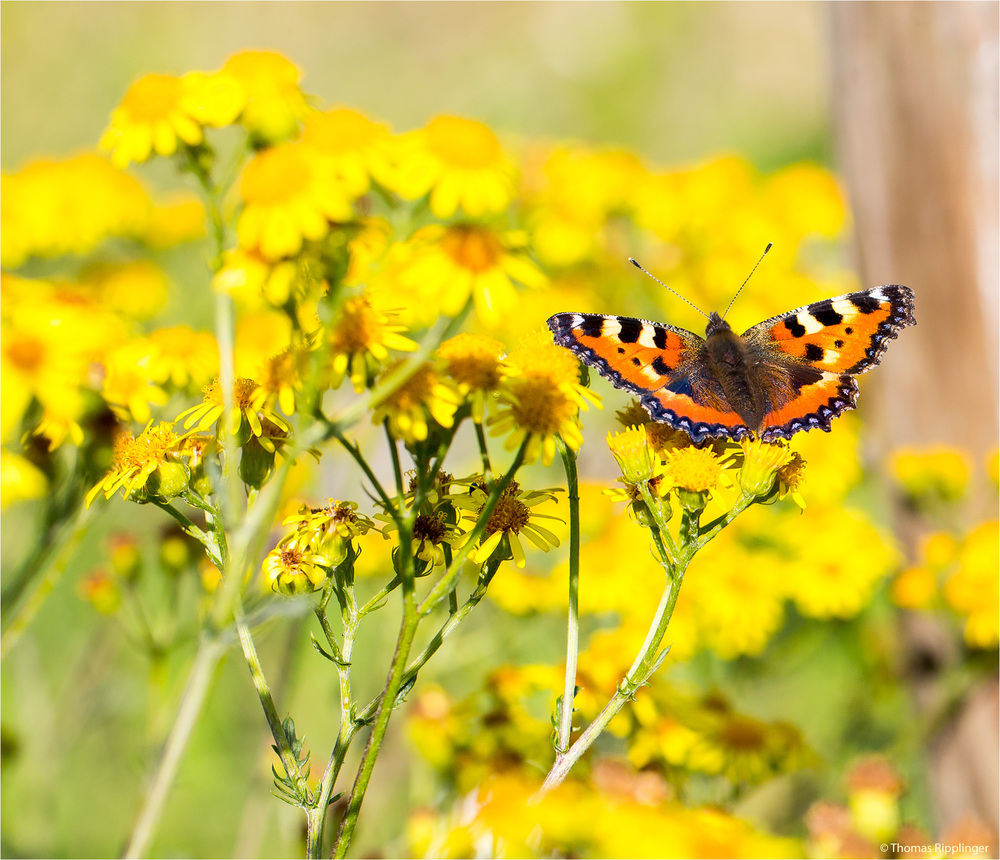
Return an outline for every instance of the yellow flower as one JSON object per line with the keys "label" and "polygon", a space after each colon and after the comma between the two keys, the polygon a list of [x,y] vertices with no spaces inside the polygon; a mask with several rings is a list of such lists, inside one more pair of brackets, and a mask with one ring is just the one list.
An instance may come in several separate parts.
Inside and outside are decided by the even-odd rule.
{"label": "yellow flower", "polygon": [[298,513],[283,520],[284,525],[297,524],[295,534],[290,539],[298,546],[310,548],[324,557],[329,567],[337,566],[347,558],[350,545],[356,538],[365,534],[376,525],[371,518],[357,512],[358,506],[356,502],[328,499],[324,506],[313,509],[303,505]]}
{"label": "yellow flower", "polygon": [[3,448],[0,452],[0,509],[6,509],[12,504],[44,496],[48,488],[48,482],[44,474],[26,458]]}
{"label": "yellow flower", "polygon": [[286,596],[293,596],[310,593],[321,587],[327,581],[329,561],[320,554],[298,544],[293,539],[281,543],[268,553],[263,562],[262,566],[264,581],[273,591]]}
{"label": "yellow flower", "polygon": [[49,257],[69,253],[88,254],[107,238],[117,236],[141,236],[146,229],[152,205],[149,197],[137,180],[117,170],[105,159],[92,152],[57,161],[43,159],[31,162],[14,174],[3,173],[0,179],[0,257],[5,267],[17,267],[33,256]]}
{"label": "yellow flower", "polygon": [[243,207],[237,226],[240,243],[246,249],[258,251],[265,260],[271,262],[299,253],[305,240],[319,241],[328,233],[331,221],[348,221],[352,216],[352,209],[344,189],[332,176],[329,165],[317,156],[314,149],[301,143],[285,143],[262,151],[246,166],[240,184]]}
{"label": "yellow flower", "polygon": [[671,486],[676,489],[683,505],[704,508],[709,493],[716,489],[723,480],[726,458],[720,458],[710,445],[700,449],[692,446],[667,451],[665,462],[665,475]]}
{"label": "yellow flower", "polygon": [[457,384],[463,395],[472,397],[472,417],[477,424],[483,423],[486,399],[499,389],[506,346],[498,340],[485,336],[462,333],[444,342],[437,350],[437,356],[443,362],[446,374]]}
{"label": "yellow flower", "polygon": [[492,436],[510,432],[504,446],[509,450],[517,449],[528,438],[525,461],[530,463],[541,455],[543,464],[550,465],[555,455],[557,434],[571,449],[578,450],[583,441],[578,415],[580,408],[586,409],[588,402],[599,404],[601,399],[579,384],[579,366],[571,353],[549,342],[540,342],[515,349],[508,357],[500,390],[501,405],[499,413],[489,420]]}
{"label": "yellow flower", "polygon": [[897,832],[900,825],[900,813],[898,801],[904,789],[904,782],[887,760],[878,756],[872,756],[857,763],[848,775],[848,803],[854,827],[858,833],[876,842],[884,841]]}
{"label": "yellow flower", "polygon": [[893,602],[902,608],[909,609],[925,609],[931,605],[937,591],[937,579],[933,571],[921,566],[914,566],[901,571],[893,580],[890,592]]}
{"label": "yellow flower", "polygon": [[[392,434],[409,444],[424,441],[429,433],[428,417],[442,427],[448,428],[452,426],[455,413],[461,403],[461,397],[451,385],[442,381],[436,370],[429,364],[423,364],[401,385],[374,405],[372,421],[376,425],[388,420]],[[397,362],[387,368],[382,378],[388,377],[402,362]]]}
{"label": "yellow flower", "polygon": [[323,112],[313,112],[306,117],[302,139],[304,144],[314,147],[322,158],[328,160],[333,175],[353,200],[368,192],[372,179],[385,185],[390,169],[391,132],[384,124],[373,121],[357,111],[346,108],[336,108]]}
{"label": "yellow flower", "polygon": [[938,446],[933,448],[920,449],[906,448],[898,450],[893,457],[891,466],[895,478],[906,492],[916,500],[954,501],[962,497],[967,487],[971,470],[967,455],[961,450],[944,446]]}
{"label": "yellow flower", "polygon": [[883,537],[868,520],[846,509],[828,507],[817,510],[812,516],[809,540],[798,541],[789,555],[787,571],[784,575],[789,595],[804,615],[816,618],[849,618],[860,612],[870,599],[876,586],[892,569],[898,559],[898,552],[894,544]]}
{"label": "yellow flower", "polygon": [[546,278],[524,253],[524,235],[513,232],[501,232],[487,226],[467,223],[447,225],[431,225],[420,230],[396,253],[401,259],[397,281],[400,288],[413,296],[414,313],[419,321],[428,324],[441,314],[455,317],[472,297],[479,321],[493,329],[513,315],[517,300],[516,283],[535,288],[544,285]]}
{"label": "yellow flower", "polygon": [[959,553],[957,571],[945,582],[943,593],[948,604],[961,614],[967,617],[964,634],[967,643],[973,647],[984,648],[995,647],[1000,639],[1000,621],[997,608],[1000,600],[1000,523],[994,520],[979,525],[965,539]]}
{"label": "yellow flower", "polygon": [[107,355],[104,362],[105,373],[102,385],[102,396],[122,422],[134,421],[145,424],[151,417],[150,405],[162,406],[166,404],[169,395],[151,379],[150,369],[153,347],[142,339],[127,342]]}
{"label": "yellow flower", "polygon": [[751,440],[743,440],[741,444],[744,460],[738,476],[738,483],[746,494],[757,497],[765,497],[770,494],[774,484],[777,472],[790,464],[793,456],[787,445],[766,443],[756,439]]}
{"label": "yellow flower", "polygon": [[97,267],[87,272],[84,279],[84,284],[95,291],[102,304],[131,319],[149,320],[162,310],[168,298],[169,282],[165,273],[150,260],[137,260],[131,262]]}
{"label": "yellow flower", "polygon": [[147,245],[156,250],[170,248],[182,243],[203,238],[206,233],[206,215],[204,205],[198,197],[189,192],[178,192],[156,202],[150,210],[147,224],[143,232],[143,238]]}
{"label": "yellow flower", "polygon": [[653,478],[655,469],[654,458],[645,429],[641,427],[630,427],[618,434],[608,432],[607,443],[621,470],[624,481],[631,484],[641,484]]}
{"label": "yellow flower", "polygon": [[195,147],[203,141],[202,127],[207,125],[222,126],[232,122],[243,108],[244,94],[238,83],[228,75],[209,75],[202,73],[192,73],[180,78],[161,74],[148,74],[132,84],[121,103],[112,114],[110,125],[101,138],[100,147],[111,152],[112,163],[122,169],[132,162],[145,162],[153,154],[169,157],[176,152],[180,143]]}
{"label": "yellow flower", "polygon": [[189,477],[188,469],[178,460],[180,439],[169,424],[162,423],[156,426],[148,425],[139,437],[135,437],[129,432],[122,432],[115,438],[112,469],[87,494],[85,506],[89,507],[100,491],[109,499],[119,489],[123,490],[123,497],[128,498],[134,494],[141,500],[153,496],[169,499],[178,495],[186,489]]}
{"label": "yellow flower", "polygon": [[803,480],[806,462],[798,452],[792,452],[790,461],[779,468],[777,473],[778,485],[778,495],[779,501],[789,495],[799,508],[804,510],[806,506],[805,499],[798,490]]}
{"label": "yellow flower", "polygon": [[149,367],[150,378],[157,383],[169,383],[176,388],[185,389],[191,386],[199,388],[209,383],[218,373],[219,348],[212,333],[195,331],[185,324],[159,329],[151,333],[148,339],[153,349]]}
{"label": "yellow flower", "polygon": [[260,385],[265,394],[265,403],[270,406],[279,405],[284,414],[290,416],[295,413],[297,396],[302,386],[302,374],[307,371],[309,358],[308,350],[291,347],[265,361],[259,372]]}
{"label": "yellow flower", "polygon": [[[477,565],[485,564],[504,540],[505,544],[504,555],[513,558],[517,567],[524,568],[526,561],[524,550],[519,538],[522,535],[538,548],[546,553],[551,546],[558,546],[560,542],[557,536],[536,522],[538,518],[559,519],[553,516],[532,512],[531,508],[555,498],[552,491],[521,491],[518,481],[511,481],[503,492],[487,522],[480,545],[469,555],[470,560]],[[456,497],[456,504],[464,509],[464,517],[473,523],[477,522],[485,507],[489,495],[484,488],[474,487],[469,497]]]}
{"label": "yellow flower", "polygon": [[77,591],[79,597],[89,603],[99,612],[106,615],[111,615],[115,613],[121,604],[121,589],[115,577],[105,571],[97,570],[92,572],[78,582]]}
{"label": "yellow flower", "polygon": [[224,252],[222,265],[213,278],[212,283],[214,290],[230,294],[239,307],[245,309],[258,309],[264,304],[279,308],[285,305],[292,293],[293,284],[297,276],[297,265],[295,260],[280,260],[273,264],[263,258],[259,250],[251,251],[238,247]]}
{"label": "yellow flower", "polygon": [[246,96],[246,102],[240,120],[252,137],[268,143],[274,143],[292,137],[298,128],[298,123],[309,111],[305,97],[299,87],[300,71],[293,63],[279,53],[264,51],[244,51],[231,56],[220,70],[238,80]]}
{"label": "yellow flower", "polygon": [[[263,421],[267,420],[283,433],[290,433],[291,427],[285,420],[264,403],[265,394],[256,381],[248,378],[236,378],[233,387],[233,406],[229,421],[229,432],[236,437],[238,445],[243,446],[253,437],[268,453],[274,453],[275,449],[271,434],[265,432]],[[200,431],[208,430],[223,418],[224,409],[224,395],[221,382],[217,379],[203,388],[203,403],[182,412],[177,418],[178,422],[185,419],[185,428]]]}
{"label": "yellow flower", "polygon": [[453,116],[438,116],[431,120],[425,128],[404,134],[397,141],[397,166],[389,185],[406,198],[414,199],[430,192],[430,209],[437,218],[447,218],[461,208],[472,217],[503,211],[512,198],[514,190],[514,169],[492,131],[482,123]]}
{"label": "yellow flower", "polygon": [[378,310],[367,296],[349,297],[339,309],[329,330],[328,340],[332,376],[329,387],[338,388],[348,372],[356,392],[361,393],[372,382],[377,371],[389,358],[389,350],[411,352],[417,349],[417,343],[401,334],[406,328],[395,323],[396,313]]}

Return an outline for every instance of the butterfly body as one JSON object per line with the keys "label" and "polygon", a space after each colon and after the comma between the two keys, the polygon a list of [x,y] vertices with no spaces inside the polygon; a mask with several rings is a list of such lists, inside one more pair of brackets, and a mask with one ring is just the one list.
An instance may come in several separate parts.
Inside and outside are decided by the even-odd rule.
{"label": "butterfly body", "polygon": [[764,321],[739,335],[716,313],[711,314],[704,339],[684,329],[640,319],[599,314],[559,313],[547,320],[556,343],[569,349],[618,388],[636,393],[653,419],[688,433],[696,444],[709,437],[739,439],[753,435],[769,441],[816,427],[829,431],[832,418],[855,406],[858,388],[854,376],[877,365],[888,343],[903,327],[914,324],[912,291],[902,285],[887,285],[821,301]]}

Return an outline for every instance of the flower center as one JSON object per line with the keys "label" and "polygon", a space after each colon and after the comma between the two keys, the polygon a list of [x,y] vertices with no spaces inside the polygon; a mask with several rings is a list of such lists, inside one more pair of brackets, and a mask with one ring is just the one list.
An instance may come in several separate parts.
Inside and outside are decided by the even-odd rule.
{"label": "flower center", "polygon": [[18,368],[24,372],[30,373],[38,369],[42,364],[45,350],[41,340],[30,335],[23,335],[7,345],[5,352],[8,359]]}
{"label": "flower center", "polygon": [[495,268],[503,253],[503,247],[498,237],[493,233],[468,225],[460,225],[449,229],[442,240],[442,247],[445,252],[456,264],[477,274]]}
{"label": "flower center", "polygon": [[413,538],[417,541],[427,540],[436,545],[441,543],[447,534],[447,525],[442,514],[432,515],[419,515],[414,522],[413,531]]}

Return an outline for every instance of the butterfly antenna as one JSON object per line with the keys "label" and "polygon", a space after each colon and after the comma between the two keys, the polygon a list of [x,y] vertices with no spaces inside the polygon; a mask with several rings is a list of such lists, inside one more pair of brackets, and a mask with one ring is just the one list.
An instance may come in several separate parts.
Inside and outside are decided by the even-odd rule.
{"label": "butterfly antenna", "polygon": [[630,257],[629,261],[637,268],[657,283],[662,286],[695,309],[699,313],[708,319],[712,319],[689,300],[675,291],[653,275],[643,267],[634,259]]}
{"label": "butterfly antenna", "polygon": [[761,256],[734,296],[722,317],[724,320],[736,299],[746,284],[750,279],[773,245],[773,242],[769,242],[763,252]]}

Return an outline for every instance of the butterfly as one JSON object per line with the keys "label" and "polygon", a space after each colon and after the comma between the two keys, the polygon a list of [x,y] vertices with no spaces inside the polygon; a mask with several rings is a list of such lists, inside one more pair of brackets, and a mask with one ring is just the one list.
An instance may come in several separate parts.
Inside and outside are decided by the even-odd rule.
{"label": "butterfly", "polygon": [[915,324],[913,291],[904,285],[884,285],[812,303],[761,322],[739,335],[715,311],[709,315],[705,338],[677,327],[636,318],[588,313],[558,313],[547,319],[556,343],[571,350],[582,362],[594,368],[617,388],[635,393],[652,418],[687,433],[697,445],[709,437],[739,440],[753,435],[767,442],[819,427],[828,432],[833,418],[855,407],[858,389],[854,376],[877,366],[888,344],[902,328]]}

